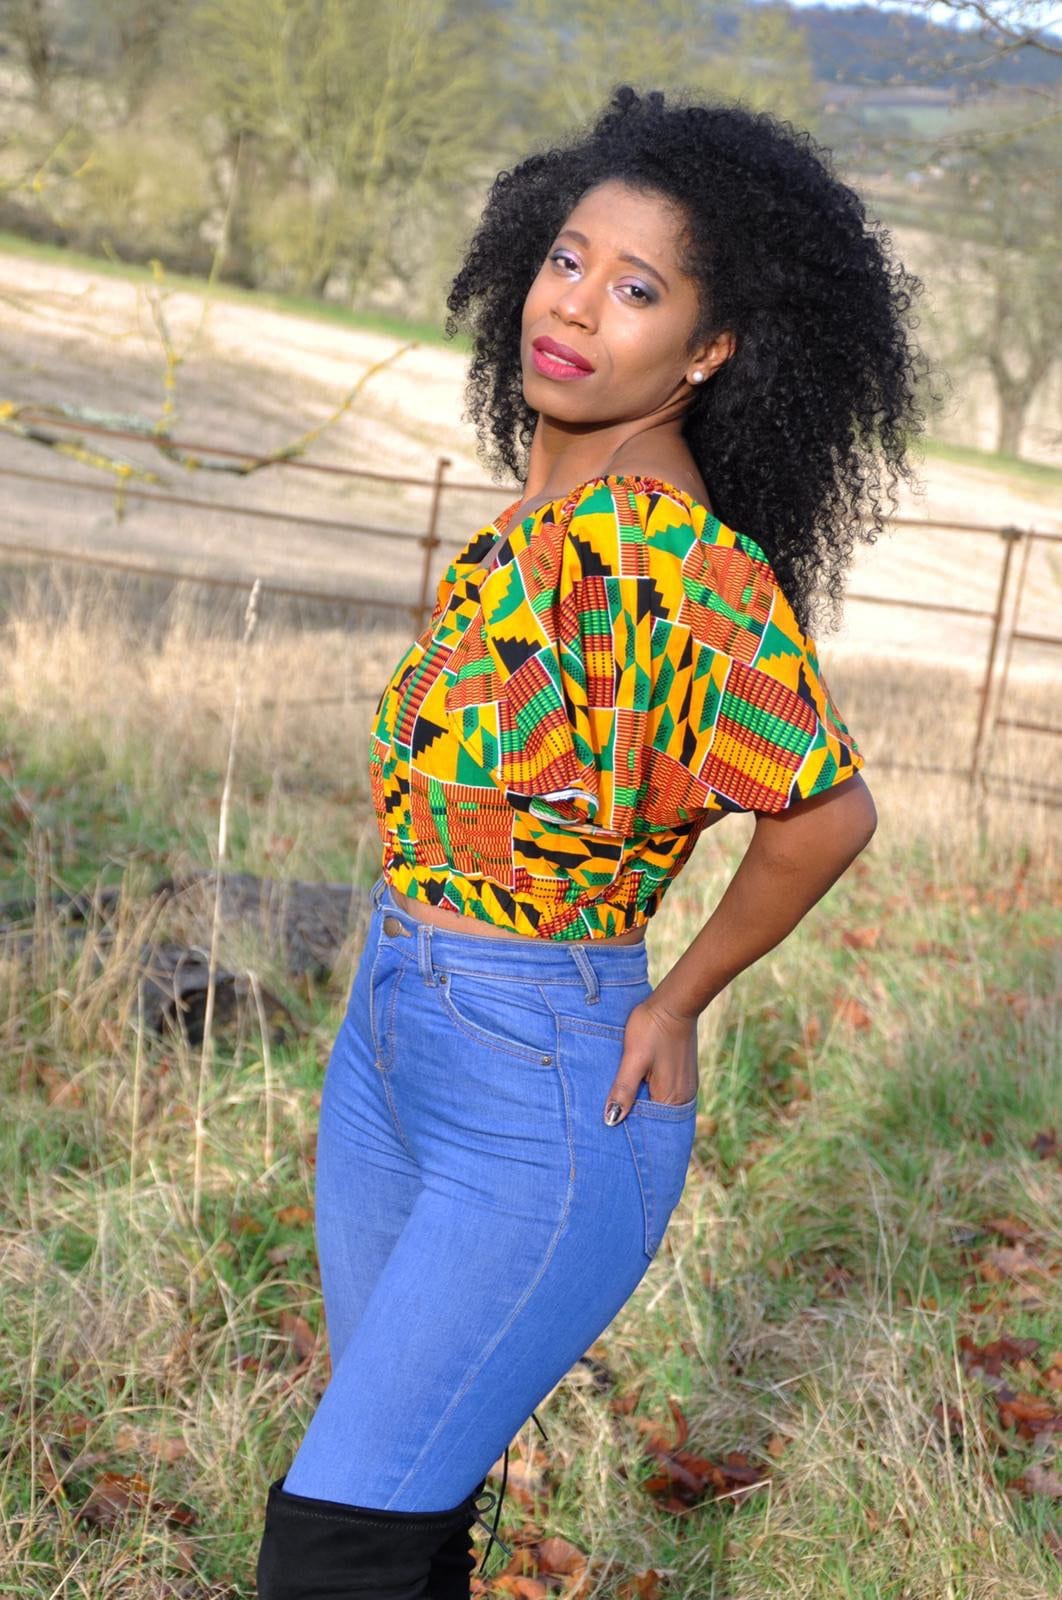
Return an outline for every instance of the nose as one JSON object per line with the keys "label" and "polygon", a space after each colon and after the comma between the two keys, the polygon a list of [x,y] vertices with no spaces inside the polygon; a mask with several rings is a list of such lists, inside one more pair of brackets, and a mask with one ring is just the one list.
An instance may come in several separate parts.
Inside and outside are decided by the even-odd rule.
{"label": "nose", "polygon": [[584,279],[578,282],[568,282],[563,285],[555,298],[553,307],[554,313],[562,322],[573,323],[589,328],[596,326],[597,317],[594,288]]}

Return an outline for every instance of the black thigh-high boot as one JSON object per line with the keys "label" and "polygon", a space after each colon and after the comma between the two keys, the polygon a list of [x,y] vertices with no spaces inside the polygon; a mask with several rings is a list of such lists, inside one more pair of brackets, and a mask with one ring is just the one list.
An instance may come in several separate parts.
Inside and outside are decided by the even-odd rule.
{"label": "black thigh-high boot", "polygon": [[[508,1477],[509,1447],[505,1448],[501,1487],[497,1490],[488,1489],[486,1478],[480,1480],[465,1503],[468,1508],[465,1523],[452,1531],[433,1556],[429,1576],[428,1600],[471,1600],[470,1577],[476,1565],[471,1530],[477,1520],[489,1535],[480,1570],[484,1570],[492,1547],[496,1542],[507,1555],[511,1555],[511,1549],[498,1535],[498,1526]],[[488,1527],[482,1512],[495,1509],[494,1527]]]}
{"label": "black thigh-high boot", "polygon": [[500,1510],[500,1496],[496,1491],[487,1489],[485,1477],[472,1491],[465,1520],[449,1534],[432,1557],[427,1594],[429,1600],[471,1600],[470,1578],[477,1567],[472,1529],[477,1520],[490,1536],[480,1569],[485,1565],[492,1545],[496,1542],[508,1553],[509,1547],[498,1538],[496,1527],[491,1530],[481,1513],[496,1507]]}
{"label": "black thigh-high boot", "polygon": [[472,1492],[466,1515],[458,1525],[451,1530],[432,1555],[428,1576],[427,1600],[471,1600],[470,1578],[476,1566],[476,1560],[472,1530],[478,1515],[476,1504],[485,1487],[485,1479]]}
{"label": "black thigh-high boot", "polygon": [[447,1511],[415,1512],[358,1507],[286,1493],[281,1478],[270,1486],[257,1569],[258,1600],[435,1600],[430,1584],[432,1558],[455,1529],[466,1529],[476,1515],[474,1494]]}

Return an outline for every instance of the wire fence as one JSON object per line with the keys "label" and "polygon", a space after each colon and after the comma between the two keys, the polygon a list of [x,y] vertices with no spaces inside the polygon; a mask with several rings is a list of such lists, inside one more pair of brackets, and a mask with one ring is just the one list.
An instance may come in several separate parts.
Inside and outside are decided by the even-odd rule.
{"label": "wire fence", "polygon": [[[436,553],[446,542],[439,530],[447,495],[519,496],[521,487],[461,481],[450,477],[451,459],[438,455],[431,476],[393,473],[279,452],[260,454],[201,441],[181,440],[58,408],[0,407],[0,439],[43,446],[64,457],[110,471],[112,482],[39,471],[0,457],[0,477],[41,486],[52,496],[107,497],[121,517],[129,500],[297,529],[338,532],[347,537],[384,539],[419,546],[421,553],[415,600],[379,592],[379,587],[348,591],[258,577],[262,592],[404,617],[419,635],[431,614]],[[889,525],[998,541],[1000,554],[992,606],[976,606],[909,596],[890,596],[848,591],[846,602],[974,619],[986,628],[985,648],[978,686],[976,728],[964,767],[947,767],[983,793],[994,777],[988,761],[999,728],[1011,728],[1049,737],[1062,736],[1062,724],[1003,714],[1016,648],[1031,644],[1050,649],[1062,649],[1062,636],[1021,625],[1031,554],[1035,546],[1062,544],[1062,534],[1037,529],[914,518],[892,518]],[[99,454],[82,443],[86,437],[138,444],[192,472],[219,472],[243,478],[266,467],[426,491],[428,505],[420,528],[314,515],[299,510],[173,492],[149,467]],[[117,558],[90,551],[56,548],[42,541],[10,539],[0,533],[0,554],[38,561],[61,562],[230,591],[248,591],[255,578]],[[1062,784],[1046,779],[1028,784],[1048,804],[1062,803]],[[77,432],[76,442],[66,440],[66,432]],[[374,689],[361,698],[377,698]]]}

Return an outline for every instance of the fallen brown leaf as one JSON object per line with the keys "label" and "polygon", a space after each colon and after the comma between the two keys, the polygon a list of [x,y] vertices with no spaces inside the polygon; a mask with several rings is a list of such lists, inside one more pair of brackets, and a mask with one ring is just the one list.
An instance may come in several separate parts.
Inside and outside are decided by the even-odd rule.
{"label": "fallen brown leaf", "polygon": [[1042,1342],[1036,1338],[1018,1338],[1004,1334],[998,1339],[979,1347],[967,1334],[961,1334],[957,1340],[962,1367],[972,1375],[998,1376],[1001,1372],[1003,1365],[1016,1366],[1019,1361],[1035,1354]]}
{"label": "fallen brown leaf", "polygon": [[280,1329],[291,1341],[294,1350],[300,1361],[309,1362],[316,1352],[316,1337],[307,1321],[299,1315],[290,1311],[284,1311],[279,1314],[278,1323]]}
{"label": "fallen brown leaf", "polygon": [[1062,1477],[1050,1467],[1042,1463],[1034,1462],[1025,1471],[1023,1475],[1031,1494],[1043,1495],[1052,1499],[1062,1499]]}
{"label": "fallen brown leaf", "polygon": [[84,1105],[84,1095],[80,1084],[70,1079],[58,1069],[48,1064],[38,1063],[36,1074],[47,1091],[47,1100],[49,1105],[59,1108],[76,1109]]}
{"label": "fallen brown leaf", "polygon": [[559,1536],[553,1536],[543,1540],[536,1546],[538,1571],[550,1575],[579,1575],[585,1570],[588,1558],[585,1553],[569,1541]]}
{"label": "fallen brown leaf", "polygon": [[1043,1432],[1052,1433],[1062,1431],[1062,1418],[1051,1400],[1028,1395],[1020,1395],[1012,1397],[997,1396],[997,1406],[1001,1426],[1005,1428],[1015,1427],[1021,1437],[1033,1438]]}
{"label": "fallen brown leaf", "polygon": [[957,963],[967,958],[953,947],[934,940],[918,940],[912,947],[914,954],[924,957],[938,957],[947,961]]}
{"label": "fallen brown leaf", "polygon": [[984,1225],[985,1229],[995,1233],[1008,1240],[1012,1243],[1016,1243],[1028,1236],[1031,1231],[1030,1225],[1022,1220],[1007,1216],[986,1221]]}
{"label": "fallen brown leaf", "polygon": [[658,1600],[662,1592],[660,1574],[654,1569],[648,1569],[622,1581],[616,1591],[617,1600]]}
{"label": "fallen brown leaf", "polygon": [[152,1497],[150,1483],[138,1475],[126,1476],[108,1471],[98,1478],[85,1501],[75,1514],[81,1519],[97,1526],[111,1526],[132,1512],[148,1511],[180,1526],[191,1527],[197,1523],[196,1512],[179,1505]]}
{"label": "fallen brown leaf", "polygon": [[1016,1277],[1028,1274],[1047,1276],[1051,1275],[1049,1269],[1042,1260],[1030,1254],[1023,1242],[1013,1246],[1005,1246],[986,1252],[978,1264],[978,1271],[990,1281],[994,1280],[982,1269],[986,1266],[1007,1277]]}
{"label": "fallen brown leaf", "polygon": [[856,1029],[865,1029],[871,1027],[873,1019],[870,1012],[861,1002],[850,996],[835,998],[833,1007],[834,1015],[839,1022]]}
{"label": "fallen brown leaf", "polygon": [[831,1265],[824,1271],[822,1280],[824,1289],[837,1295],[844,1295],[855,1281],[855,1275],[848,1269],[842,1265]]}

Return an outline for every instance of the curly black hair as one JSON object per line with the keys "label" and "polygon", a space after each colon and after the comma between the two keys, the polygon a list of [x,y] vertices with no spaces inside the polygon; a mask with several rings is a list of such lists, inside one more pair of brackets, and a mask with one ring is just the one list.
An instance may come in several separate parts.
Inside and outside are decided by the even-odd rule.
{"label": "curly black hair", "polygon": [[[722,522],[761,544],[804,632],[810,634],[816,589],[821,582],[836,620],[855,541],[873,542],[896,505],[895,480],[914,478],[906,452],[925,421],[918,390],[928,363],[912,337],[910,311],[923,282],[891,259],[889,234],[877,223],[869,223],[860,197],[834,175],[830,153],[786,121],[739,104],[699,103],[620,85],[596,120],[562,147],[538,151],[498,174],[447,298],[446,333],[470,330],[473,349],[465,401],[488,466],[524,480],[537,414],[524,400],[520,352],[522,305],[553,239],[579,198],[602,181],[617,180],[678,202],[687,224],[681,268],[700,284],[701,315],[688,349],[728,328],[736,335],[736,352],[693,394],[682,431]],[[882,475],[890,511],[881,511]]]}

